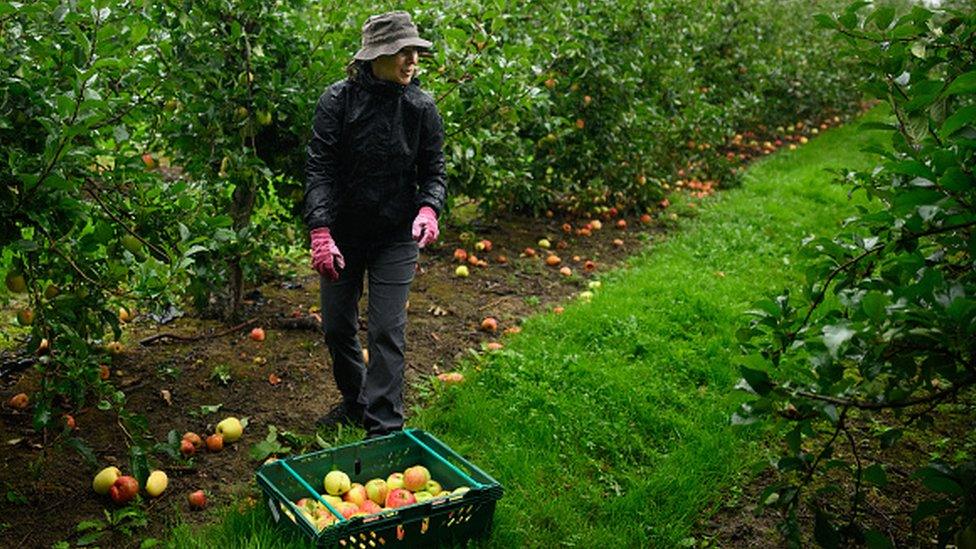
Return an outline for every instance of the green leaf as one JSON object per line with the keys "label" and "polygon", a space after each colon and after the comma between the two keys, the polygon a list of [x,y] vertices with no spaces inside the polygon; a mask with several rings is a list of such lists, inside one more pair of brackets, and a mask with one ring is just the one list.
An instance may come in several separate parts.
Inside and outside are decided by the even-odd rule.
{"label": "green leaf", "polygon": [[740,366],[740,370],[745,380],[752,389],[758,394],[764,396],[768,394],[772,390],[773,386],[768,375],[765,371],[749,368],[745,366]]}
{"label": "green leaf", "polygon": [[132,475],[136,478],[140,486],[144,486],[150,472],[147,456],[143,448],[137,445],[130,446],[130,466],[132,471]]}
{"label": "green leaf", "polygon": [[913,526],[927,518],[938,514],[952,506],[950,502],[946,500],[927,500],[919,503],[916,508],[911,517]]}
{"label": "green leaf", "polygon": [[877,291],[870,291],[864,297],[861,302],[861,306],[866,315],[875,323],[879,324],[885,319],[886,308],[890,301],[888,296]]}
{"label": "green leaf", "polygon": [[97,529],[101,530],[105,529],[106,525],[103,520],[94,519],[90,519],[81,521],[77,524],[75,530],[80,533],[88,530]]}
{"label": "green leaf", "polygon": [[82,439],[75,437],[70,437],[64,442],[67,446],[71,447],[77,451],[88,465],[93,467],[97,465],[98,461],[92,449]]}
{"label": "green leaf", "polygon": [[940,133],[943,138],[949,138],[952,134],[966,126],[971,124],[976,118],[976,105],[970,105],[960,109],[946,119],[941,128]]}
{"label": "green leaf", "polygon": [[885,471],[881,464],[876,463],[866,468],[862,472],[862,478],[867,482],[875,486],[880,487],[886,486],[888,482],[887,476]]}
{"label": "green leaf", "polygon": [[84,547],[93,544],[101,538],[106,532],[105,530],[98,530],[100,531],[95,531],[80,537],[75,543],[77,547]]}
{"label": "green leaf", "polygon": [[866,545],[871,549],[894,549],[894,546],[891,540],[883,533],[877,530],[868,530],[864,535]]}
{"label": "green leaf", "polygon": [[869,121],[871,122],[866,122],[859,125],[858,128],[861,131],[879,130],[890,131],[897,131],[898,127],[892,124],[888,123]]}
{"label": "green leaf", "polygon": [[959,496],[965,495],[961,486],[954,480],[945,476],[937,475],[939,476],[933,475],[931,476],[926,476],[922,481],[923,485],[933,491],[950,495]]}
{"label": "green leaf", "polygon": [[976,71],[972,71],[963,74],[954,79],[945,91],[945,95],[966,94],[976,93]]}
{"label": "green leaf", "polygon": [[814,538],[820,546],[829,549],[839,547],[841,539],[839,532],[822,509],[818,506],[815,510]]}
{"label": "green leaf", "polygon": [[893,20],[895,13],[894,6],[886,5],[878,8],[868,19],[873,19],[874,23],[878,29],[883,30],[887,29]]}

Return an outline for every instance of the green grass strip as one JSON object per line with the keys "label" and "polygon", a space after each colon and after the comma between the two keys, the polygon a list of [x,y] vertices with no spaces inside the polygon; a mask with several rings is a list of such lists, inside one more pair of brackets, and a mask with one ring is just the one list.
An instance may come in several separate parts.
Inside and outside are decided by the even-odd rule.
{"label": "green grass strip", "polygon": [[[505,496],[498,505],[490,547],[600,547],[675,546],[690,535],[697,521],[711,512],[747,466],[762,456],[760,430],[732,428],[728,419],[740,397],[732,388],[737,380],[735,331],[747,321],[743,314],[753,300],[798,280],[798,241],[809,234],[830,235],[854,209],[846,187],[834,184],[828,170],[871,167],[876,160],[858,151],[879,135],[856,131],[857,123],[828,131],[797,151],[777,153],[750,166],[743,187],[717,194],[664,240],[651,243],[625,267],[607,275],[591,302],[574,301],[562,315],[543,315],[528,319],[521,334],[506,340],[506,349],[466,363],[467,383],[442,390],[409,423],[430,431],[493,476],[505,487]],[[177,546],[212,546],[223,543],[253,547],[287,546],[294,539],[269,533],[270,520],[263,504],[250,513],[258,518],[232,516],[224,523],[196,533],[183,526],[174,532]],[[874,110],[864,119],[881,121],[885,114]]]}

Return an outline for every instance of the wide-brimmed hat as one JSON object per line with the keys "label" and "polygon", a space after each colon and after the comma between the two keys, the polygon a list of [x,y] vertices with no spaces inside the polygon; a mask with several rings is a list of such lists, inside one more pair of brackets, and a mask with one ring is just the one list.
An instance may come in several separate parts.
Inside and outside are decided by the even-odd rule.
{"label": "wide-brimmed hat", "polygon": [[406,11],[393,11],[377,15],[370,16],[362,27],[362,47],[353,57],[358,60],[369,61],[383,55],[391,55],[396,53],[404,47],[411,46],[427,49],[431,47],[432,43],[419,37],[419,32]]}

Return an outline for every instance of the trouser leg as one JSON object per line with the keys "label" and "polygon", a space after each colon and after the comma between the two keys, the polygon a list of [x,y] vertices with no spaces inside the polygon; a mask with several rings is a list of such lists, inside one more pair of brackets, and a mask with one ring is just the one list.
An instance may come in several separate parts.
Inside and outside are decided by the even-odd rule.
{"label": "trouser leg", "polygon": [[334,379],[346,405],[355,408],[362,409],[364,402],[361,397],[366,371],[361,348],[357,335],[358,325],[358,305],[363,289],[363,278],[365,266],[365,251],[351,247],[342,249],[346,264],[337,281],[330,281],[324,276],[320,278],[320,297],[324,336],[332,361]]}
{"label": "trouser leg", "polygon": [[376,435],[402,429],[404,421],[403,398],[403,388],[405,357],[406,304],[411,283],[413,279],[418,255],[417,244],[412,241],[396,242],[373,248],[369,257],[368,330],[368,343],[370,363],[367,369],[363,394],[366,404],[364,416],[364,425],[369,435]]}

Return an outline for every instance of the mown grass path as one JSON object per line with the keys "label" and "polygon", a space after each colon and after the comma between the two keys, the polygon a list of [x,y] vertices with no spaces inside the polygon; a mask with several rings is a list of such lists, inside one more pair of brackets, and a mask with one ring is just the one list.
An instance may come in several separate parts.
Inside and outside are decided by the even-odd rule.
{"label": "mown grass path", "polygon": [[[828,170],[871,166],[876,160],[858,151],[877,136],[857,131],[855,123],[826,133],[796,151],[777,153],[749,167],[743,187],[717,194],[664,240],[652,243],[625,268],[606,275],[591,302],[576,301],[561,315],[544,315],[528,319],[521,334],[507,339],[505,350],[469,362],[463,369],[468,382],[440,392],[409,424],[432,432],[498,479],[507,490],[497,509],[490,547],[672,547],[687,537],[701,516],[710,512],[746,466],[759,458],[761,431],[731,427],[728,419],[739,397],[732,388],[737,380],[735,331],[747,321],[743,314],[754,300],[797,279],[798,243],[805,235],[831,235],[854,208],[846,187],[835,184]],[[261,505],[250,516],[238,517],[192,541],[212,544],[228,538],[253,546],[277,545],[286,540],[263,528],[266,512]],[[177,530],[177,540],[191,540],[188,530]],[[872,111],[867,119],[881,119],[884,114]]]}

